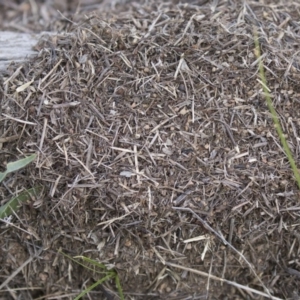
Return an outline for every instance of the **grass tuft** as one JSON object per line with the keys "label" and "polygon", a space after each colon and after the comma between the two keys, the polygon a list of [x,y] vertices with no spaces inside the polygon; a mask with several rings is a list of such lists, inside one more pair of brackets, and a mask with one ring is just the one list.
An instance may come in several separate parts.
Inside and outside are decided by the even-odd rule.
{"label": "grass tuft", "polygon": [[266,100],[269,109],[271,113],[276,130],[278,135],[279,135],[281,143],[288,159],[291,167],[293,171],[299,190],[300,188],[300,175],[294,159],[287,142],[282,130],[277,113],[273,105],[270,94],[264,70],[263,64],[261,59],[261,55],[260,46],[258,38],[258,33],[256,28],[254,28],[255,53],[256,56],[259,60],[259,71],[261,82],[261,83]]}
{"label": "grass tuft", "polygon": [[[108,269],[105,265],[94,260],[84,256],[80,256],[72,257],[60,251],[60,253],[69,259],[82,266],[87,269],[102,275],[104,276],[101,278],[96,282],[81,292],[74,300],[78,300],[88,293],[96,287],[101,284],[109,280],[114,280],[119,294],[120,299],[123,300],[125,299],[118,275],[115,269]],[[88,265],[88,264],[92,264],[93,268]],[[80,260],[83,260],[84,263],[81,263]]]}

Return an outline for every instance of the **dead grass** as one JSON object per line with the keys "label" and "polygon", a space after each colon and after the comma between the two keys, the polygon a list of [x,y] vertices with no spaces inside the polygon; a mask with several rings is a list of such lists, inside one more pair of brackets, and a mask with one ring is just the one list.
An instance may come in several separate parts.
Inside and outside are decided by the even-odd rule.
{"label": "dead grass", "polygon": [[[125,296],[129,299],[299,299],[299,192],[266,104],[259,76],[259,62],[254,53],[253,26],[257,26],[261,53],[272,100],[295,161],[299,161],[299,127],[300,123],[298,46],[299,42],[299,4],[295,1],[244,1],[225,1],[219,0],[200,5],[163,3],[157,1],[131,2],[120,6],[115,0],[115,10],[104,4],[94,11],[74,5],[72,14],[58,14],[52,6],[46,11],[43,4],[33,1],[29,2],[28,14],[22,20],[30,26],[39,20],[43,30],[55,29],[62,33],[38,44],[39,55],[21,68],[11,67],[11,76],[4,79],[0,121],[1,165],[24,154],[38,153],[36,165],[7,179],[0,190],[2,199],[6,200],[22,189],[43,184],[45,191],[43,197],[30,206],[25,206],[13,222],[14,226],[3,224],[1,234],[3,242],[0,252],[1,280],[5,285],[0,292],[6,298],[21,295],[28,299],[70,299],[97,280],[93,275],[60,255],[59,250],[72,256],[83,255],[117,269]],[[90,299],[117,299],[116,286],[109,282],[90,293]],[[20,15],[14,8],[7,8],[16,18]],[[34,12],[32,2],[38,4]],[[18,92],[28,82],[28,87]],[[76,7],[78,13],[72,17]]]}

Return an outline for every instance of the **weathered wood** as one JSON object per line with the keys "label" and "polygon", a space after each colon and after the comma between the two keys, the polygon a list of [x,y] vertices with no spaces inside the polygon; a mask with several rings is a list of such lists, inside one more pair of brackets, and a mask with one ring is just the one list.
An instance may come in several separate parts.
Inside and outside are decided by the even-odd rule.
{"label": "weathered wood", "polygon": [[11,62],[15,62],[19,63],[24,61],[28,58],[38,53],[33,48],[37,43],[39,39],[43,33],[39,34],[18,33],[14,32],[0,32],[0,73],[3,73]]}

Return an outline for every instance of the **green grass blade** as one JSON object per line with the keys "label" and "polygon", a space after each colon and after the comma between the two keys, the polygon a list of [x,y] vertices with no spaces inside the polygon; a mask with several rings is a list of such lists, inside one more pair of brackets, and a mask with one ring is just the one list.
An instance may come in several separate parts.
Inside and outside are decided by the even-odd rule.
{"label": "green grass blade", "polygon": [[110,279],[111,279],[112,275],[108,275],[103,278],[102,278],[95,283],[90,286],[80,293],[74,300],[79,300],[81,298],[96,287],[100,284],[101,284],[106,281]]}
{"label": "green grass blade", "polygon": [[13,214],[20,206],[22,203],[26,202],[32,198],[32,196],[36,196],[37,195],[42,191],[42,187],[40,186],[41,187],[37,187],[26,190],[19,194],[18,196],[14,197],[10,200],[4,205],[0,207],[0,219],[4,219],[3,218]]}
{"label": "green grass blade", "polygon": [[34,155],[31,155],[22,159],[7,164],[7,171],[8,173],[13,172],[25,167],[26,166],[36,158],[36,154],[32,154]]}
{"label": "green grass blade", "polygon": [[66,254],[61,251],[59,251],[62,255],[71,260],[79,265],[80,265],[85,268],[89,270],[93,271],[95,270],[91,268],[82,263],[70,256]]}
{"label": "green grass blade", "polygon": [[[288,159],[295,177],[299,188],[300,188],[300,174],[298,170],[294,159],[284,135],[280,124],[278,116],[272,102],[271,98],[267,84],[266,78],[264,72],[264,68],[261,59],[259,61],[259,68],[260,78],[262,82],[262,86],[267,103],[269,109],[272,115],[273,121],[275,125],[275,127],[280,138],[281,143]],[[258,40],[258,34],[256,29],[254,29],[254,33],[255,47],[257,59],[261,57],[259,41]]]}
{"label": "green grass blade", "polygon": [[7,174],[11,173],[12,172],[16,171],[25,167],[26,166],[36,158],[36,154],[32,154],[34,155],[31,155],[22,159],[18,160],[14,162],[11,162],[7,164],[7,170],[4,172],[0,172],[0,183],[3,181]]}
{"label": "green grass blade", "polygon": [[120,280],[117,273],[116,272],[115,279],[116,284],[118,291],[119,295],[121,299],[121,300],[125,300],[125,299],[122,288],[120,282]]}
{"label": "green grass blade", "polygon": [[104,270],[107,270],[107,267],[105,265],[98,262],[87,257],[81,256],[77,256],[75,257],[74,258],[74,259],[78,259],[79,258],[85,261],[86,262],[87,262]]}
{"label": "green grass blade", "polygon": [[59,251],[60,253],[69,259],[85,268],[94,272],[98,274],[106,274],[108,273],[105,268],[103,271],[98,271],[90,267],[85,264],[81,263],[79,260],[75,259],[76,258],[80,257],[78,256],[74,258],[62,252],[63,251]]}

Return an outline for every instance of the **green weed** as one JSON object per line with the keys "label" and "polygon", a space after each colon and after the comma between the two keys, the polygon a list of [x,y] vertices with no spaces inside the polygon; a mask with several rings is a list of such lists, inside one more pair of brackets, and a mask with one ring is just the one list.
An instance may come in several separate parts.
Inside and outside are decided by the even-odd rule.
{"label": "green weed", "polygon": [[[74,258],[62,252],[59,252],[69,259],[89,270],[102,275],[102,278],[81,292],[74,300],[78,300],[80,299],[85,295],[92,290],[97,286],[109,280],[114,280],[121,300],[125,299],[118,275],[115,269],[108,269],[105,265],[98,262],[89,258],[82,256],[78,256],[74,257]],[[83,260],[83,263],[82,263],[78,260]],[[92,265],[92,267],[91,268],[88,264]]]}
{"label": "green weed", "polygon": [[[2,219],[11,215],[16,211],[21,204],[30,200],[34,196],[41,192],[42,188],[43,187],[35,187],[28,190],[26,190],[21,193],[7,202],[6,204],[0,207],[0,219]],[[25,167],[30,163],[36,158],[35,154],[32,155],[24,158],[17,161],[13,162],[7,164],[7,168],[5,172],[0,172],[0,183],[3,181],[8,174],[16,171],[21,169]]]}

